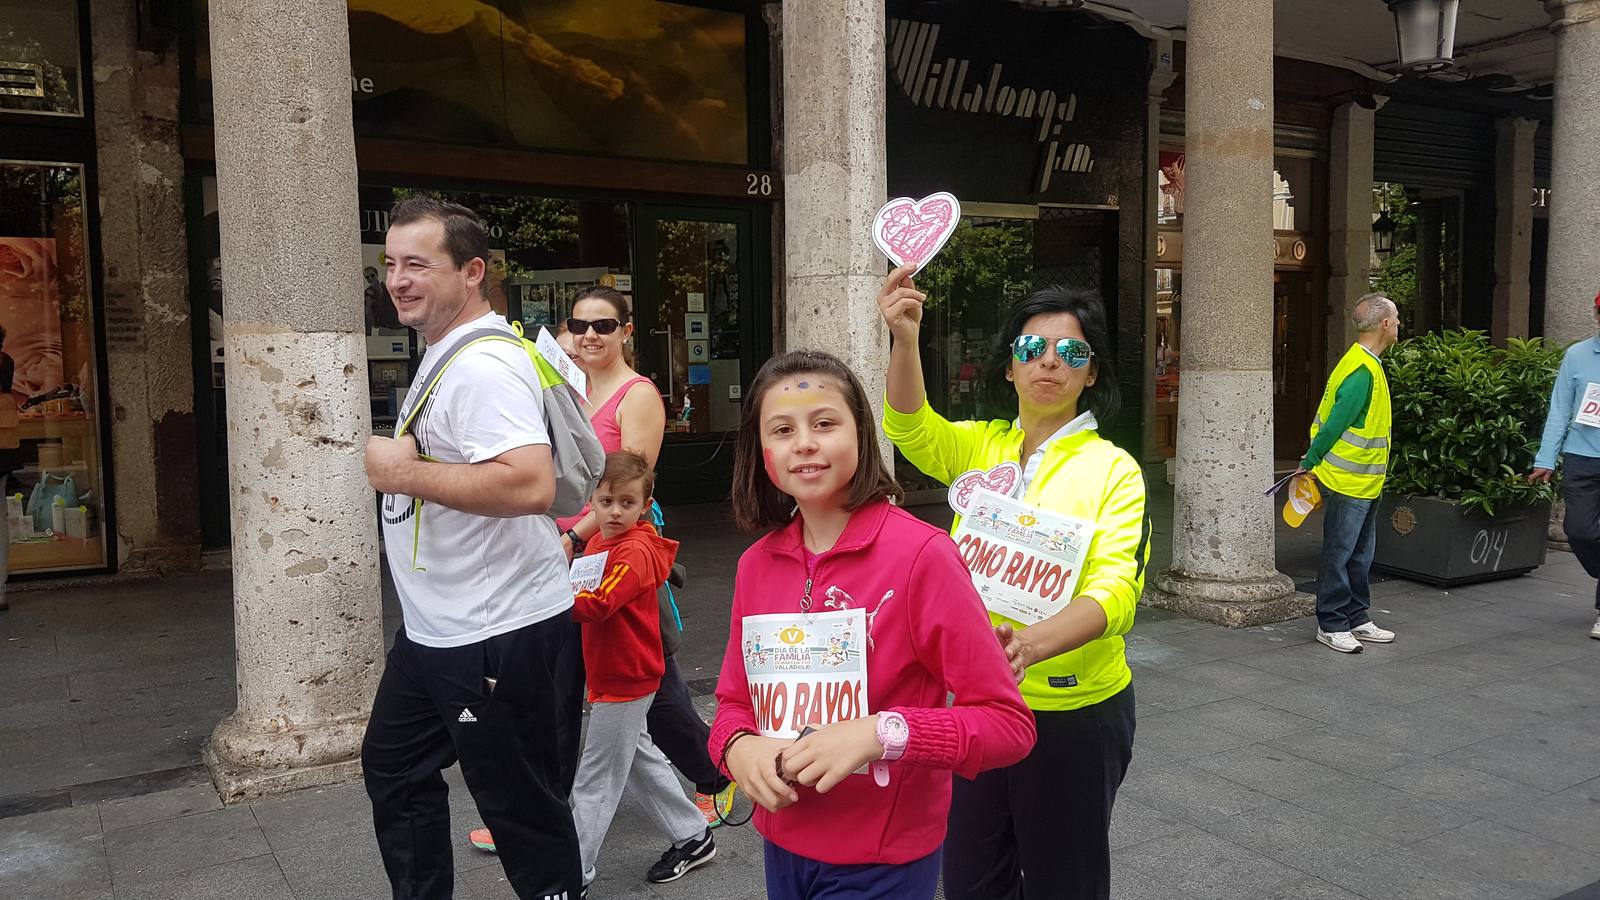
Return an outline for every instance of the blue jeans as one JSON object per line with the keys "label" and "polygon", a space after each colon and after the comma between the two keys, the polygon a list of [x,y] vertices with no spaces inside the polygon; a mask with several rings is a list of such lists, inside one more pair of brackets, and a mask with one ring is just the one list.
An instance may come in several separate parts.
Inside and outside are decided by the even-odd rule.
{"label": "blue jeans", "polygon": [[1324,534],[1319,574],[1316,611],[1320,630],[1327,633],[1347,631],[1370,622],[1370,573],[1375,547],[1378,499],[1361,499],[1341,494],[1324,487]]}

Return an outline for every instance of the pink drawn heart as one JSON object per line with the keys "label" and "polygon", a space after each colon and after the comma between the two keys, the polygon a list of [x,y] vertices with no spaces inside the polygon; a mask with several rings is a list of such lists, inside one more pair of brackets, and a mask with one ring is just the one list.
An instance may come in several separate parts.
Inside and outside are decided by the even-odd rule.
{"label": "pink drawn heart", "polygon": [[960,222],[960,203],[954,196],[946,192],[938,192],[920,200],[904,197],[891,200],[878,210],[873,226],[873,238],[878,247],[897,266],[914,265],[919,272],[946,243]]}
{"label": "pink drawn heart", "polygon": [[974,493],[980,487],[1009,498],[1021,480],[1022,468],[1017,462],[1004,462],[988,470],[975,469],[964,473],[951,482],[948,497],[950,506],[957,512],[964,515],[968,513]]}

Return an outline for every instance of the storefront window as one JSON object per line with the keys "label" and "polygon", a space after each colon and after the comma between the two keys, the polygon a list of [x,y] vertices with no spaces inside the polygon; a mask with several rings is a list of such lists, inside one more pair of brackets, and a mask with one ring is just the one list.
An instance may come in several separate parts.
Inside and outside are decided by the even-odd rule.
{"label": "storefront window", "polygon": [[[605,3],[552,3],[547,0],[475,0],[453,4],[399,3],[388,0],[348,0],[354,130],[358,135],[479,145],[508,145],[549,151],[740,165],[748,162],[746,14],[663,2]],[[207,0],[192,0],[197,34],[191,115],[202,122],[213,121]]]}
{"label": "storefront window", "polygon": [[0,469],[12,471],[4,487],[12,571],[35,571],[102,566],[106,561],[100,429],[96,409],[97,370],[86,237],[84,171],[81,165],[0,160],[0,461]]}
{"label": "storefront window", "polygon": [[77,15],[78,3],[65,0],[0,0],[0,111],[82,116],[80,49],[80,32]]}

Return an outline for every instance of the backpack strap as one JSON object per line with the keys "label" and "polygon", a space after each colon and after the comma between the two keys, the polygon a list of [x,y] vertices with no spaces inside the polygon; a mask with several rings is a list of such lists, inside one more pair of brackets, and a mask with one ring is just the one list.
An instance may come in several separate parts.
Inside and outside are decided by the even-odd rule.
{"label": "backpack strap", "polygon": [[[426,374],[422,380],[423,387],[414,404],[404,415],[394,434],[396,440],[408,433],[415,419],[430,401],[435,388],[453,362],[470,346],[486,341],[502,341],[520,345],[521,341],[498,328],[486,327],[469,332],[448,355],[439,361]],[[424,502],[419,498],[413,498],[412,571],[426,571],[417,565],[417,555],[420,542],[420,526]],[[435,461],[419,451],[423,459]]]}
{"label": "backpack strap", "polygon": [[421,380],[423,387],[414,404],[405,414],[393,437],[398,438],[409,432],[414,421],[429,401],[435,388],[445,372],[468,347],[486,340],[498,340],[520,344],[520,340],[498,328],[486,327],[469,332],[450,353],[436,363]]}

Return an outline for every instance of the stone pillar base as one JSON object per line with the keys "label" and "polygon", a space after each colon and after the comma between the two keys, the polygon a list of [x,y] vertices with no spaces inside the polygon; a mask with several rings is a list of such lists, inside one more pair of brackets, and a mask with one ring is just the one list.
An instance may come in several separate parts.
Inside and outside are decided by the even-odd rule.
{"label": "stone pillar base", "polygon": [[267,796],[308,788],[347,783],[361,778],[362,770],[359,758],[339,762],[300,768],[252,769],[234,767],[219,760],[209,742],[203,752],[203,760],[222,802],[226,805],[248,802]]}
{"label": "stone pillar base", "polygon": [[1248,627],[1280,622],[1312,614],[1315,610],[1315,596],[1295,591],[1293,582],[1281,573],[1261,581],[1217,581],[1197,578],[1169,570],[1159,574],[1143,593],[1142,603],[1149,606],[1171,610],[1192,618],[1232,628]]}
{"label": "stone pillar base", "polygon": [[254,800],[264,796],[312,787],[346,782],[361,778],[360,748],[365,728],[365,721],[334,724],[315,729],[300,729],[271,732],[250,731],[241,726],[235,715],[221,722],[204,747],[203,760],[223,803],[232,804]]}

